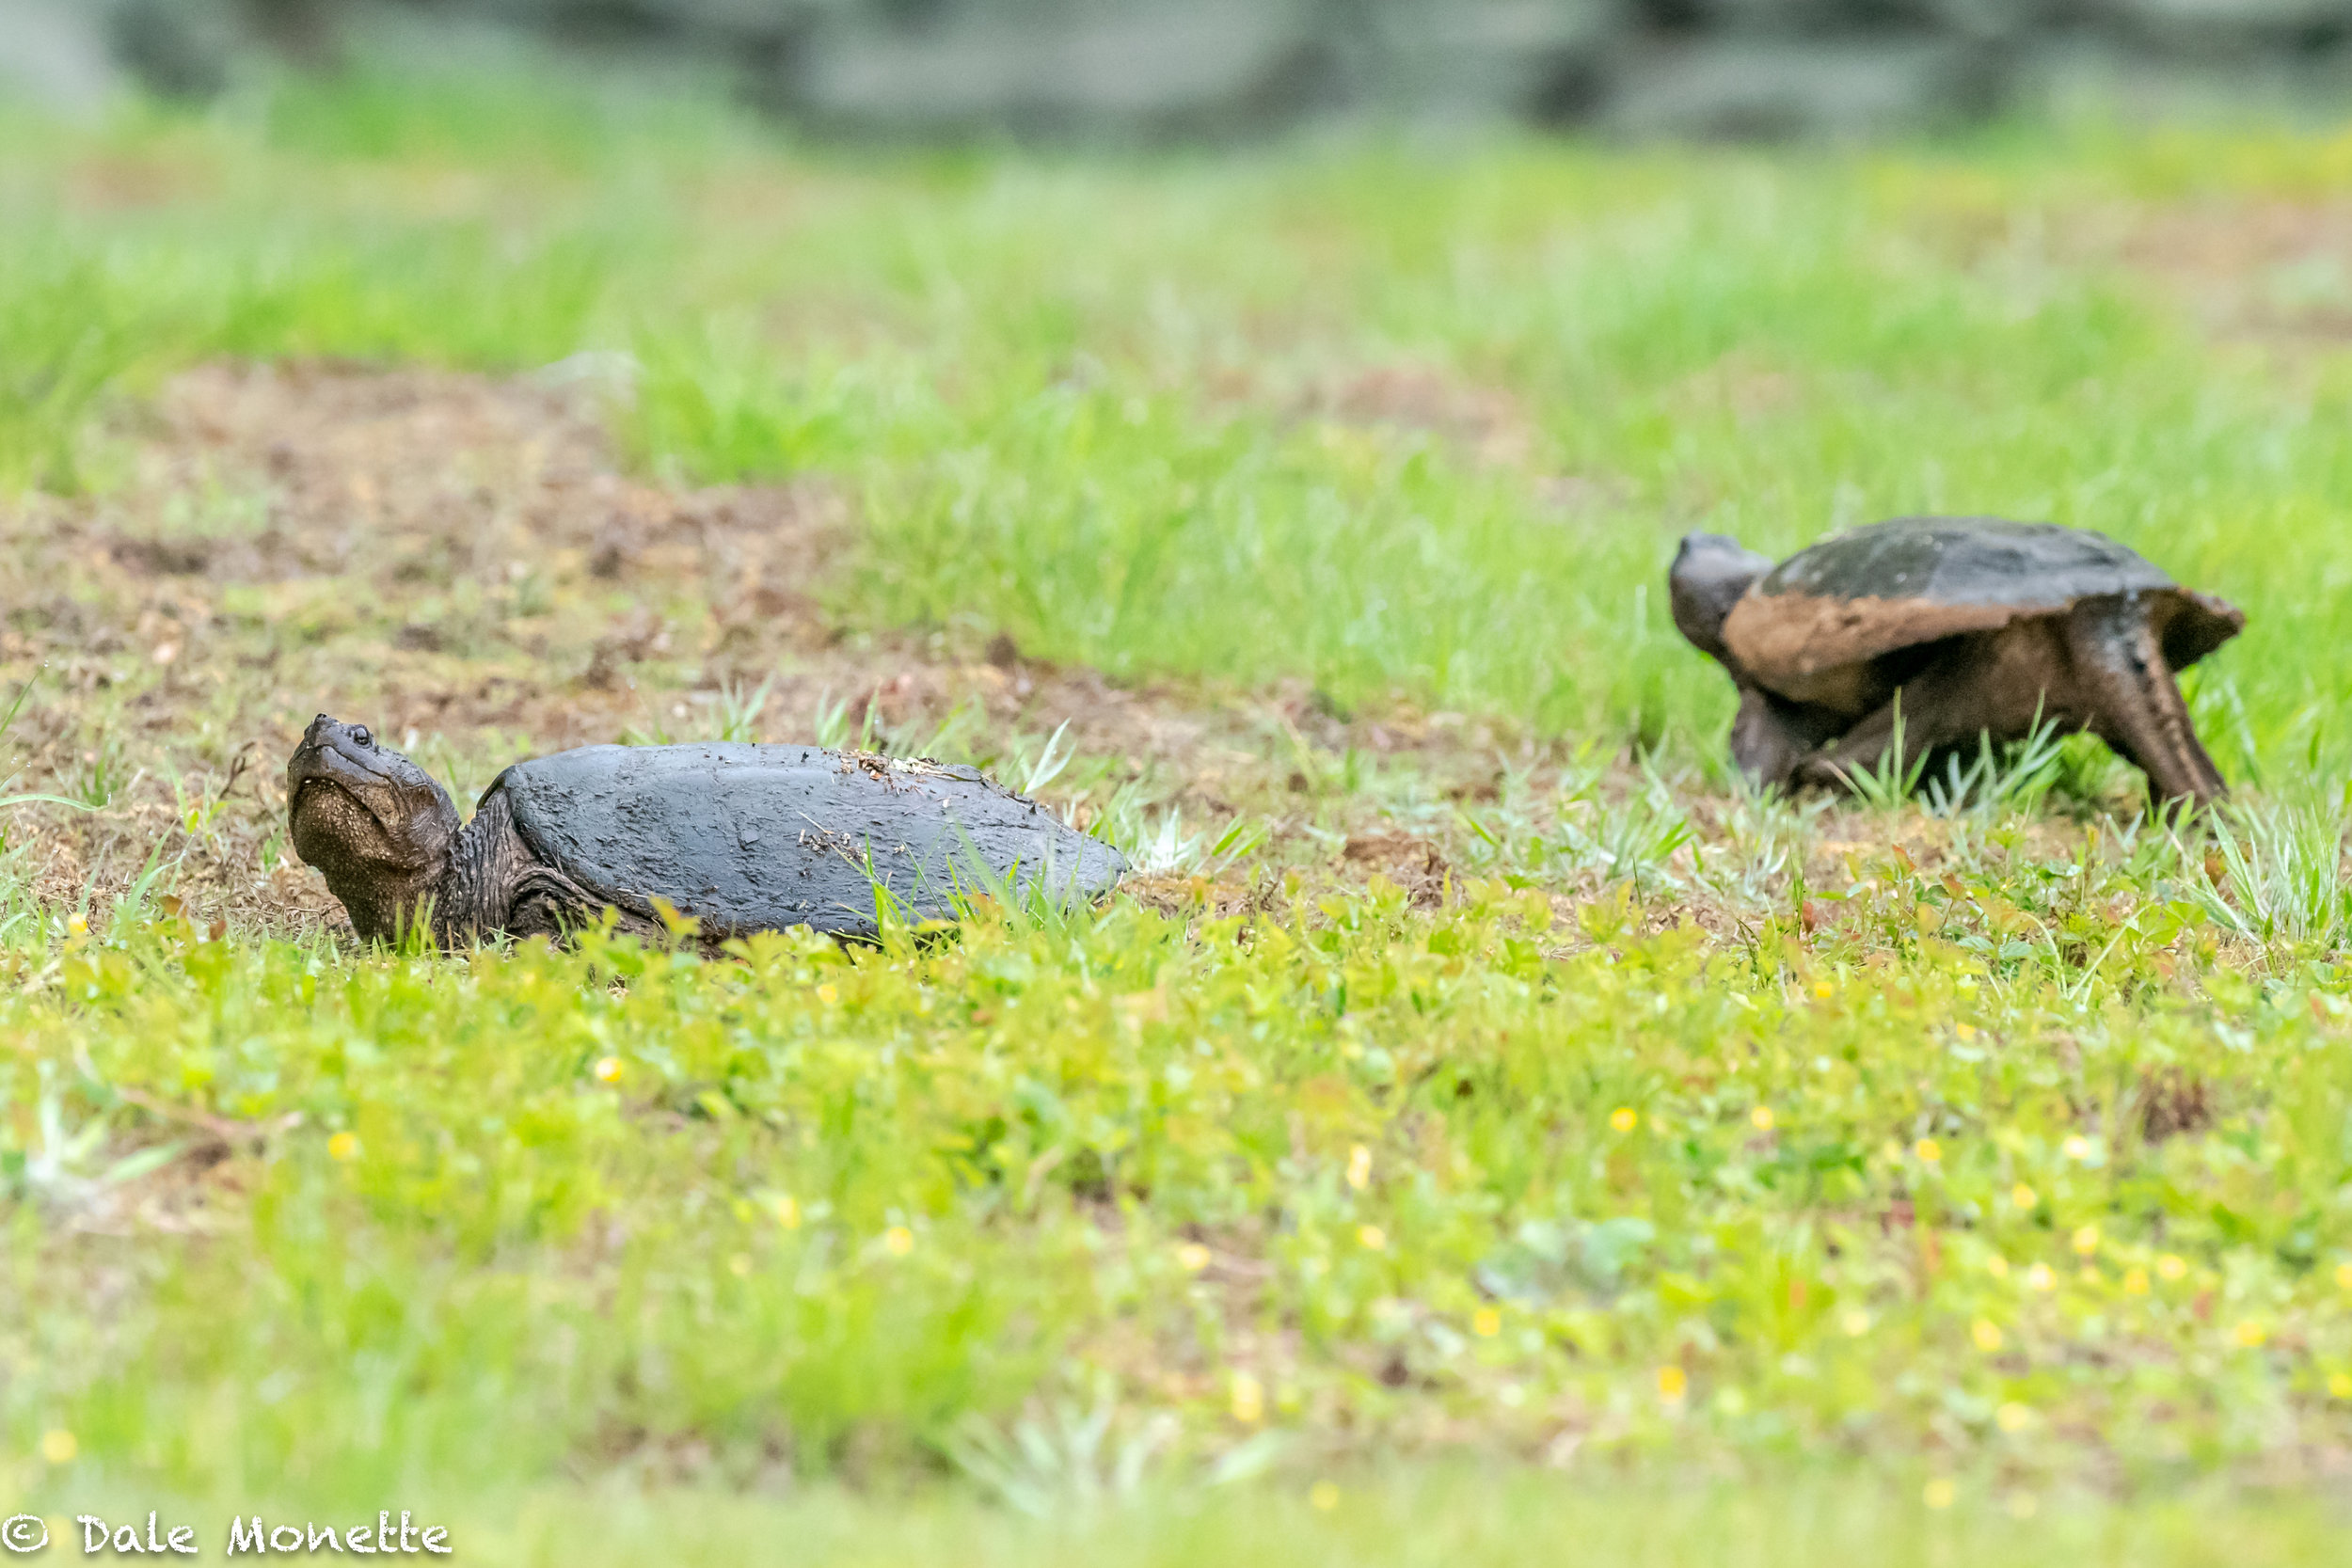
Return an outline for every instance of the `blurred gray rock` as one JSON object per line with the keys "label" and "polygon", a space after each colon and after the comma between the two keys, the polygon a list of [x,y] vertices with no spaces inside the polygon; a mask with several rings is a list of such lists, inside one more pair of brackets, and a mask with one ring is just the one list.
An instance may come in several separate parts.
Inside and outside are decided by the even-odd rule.
{"label": "blurred gray rock", "polygon": [[1302,0],[1197,0],[1191,4],[1090,4],[1006,0],[996,5],[947,7],[896,24],[845,10],[822,20],[785,64],[778,100],[786,108],[828,128],[914,135],[986,132],[1053,135],[1248,135],[1291,122],[1332,101],[1339,73],[1334,56],[1314,26],[1315,7]]}
{"label": "blurred gray rock", "polygon": [[336,56],[336,21],[342,7],[334,0],[242,0],[244,16],[254,36],[286,58],[319,67],[331,66]]}
{"label": "blurred gray rock", "polygon": [[1918,24],[1926,0],[1641,0],[1639,10],[1656,30],[1682,34],[1733,33],[1784,38]]}
{"label": "blurred gray rock", "polygon": [[1925,0],[1919,9],[1927,22],[1945,36],[1980,43],[2023,40],[2037,33],[2046,36],[2064,32],[2077,19],[2083,0]]}
{"label": "blurred gray rock", "polygon": [[1601,119],[1612,129],[1632,135],[1707,139],[1846,138],[1900,133],[1979,117],[1994,107],[2003,83],[1998,64],[1973,46],[1941,39],[1785,41],[1732,37],[1662,47],[1627,62],[1614,78]]}
{"label": "blurred gray rock", "polygon": [[2012,90],[2021,108],[2072,121],[2093,119],[2123,125],[2243,122],[2249,115],[2275,121],[2329,124],[2344,118],[2352,77],[2343,58],[2297,52],[2225,54],[2217,49],[2184,54],[2153,50],[2144,40],[2126,41],[2110,37],[2076,36],[2038,50],[2019,61]]}
{"label": "blurred gray rock", "polygon": [[[2165,102],[2283,93],[2297,103],[2352,103],[2352,0],[0,0],[0,87],[71,106],[103,103],[127,72],[158,92],[193,97],[219,89],[256,49],[322,68],[334,62],[339,34],[385,33],[395,12],[446,55],[481,38],[552,40],[573,58],[660,80],[726,71],[760,104],[820,133],[908,139],[1002,135],[1130,140],[1250,138],[1326,115],[1406,122],[1519,122],[1644,136],[1858,136],[1922,131],[1988,112],[2003,102],[2106,91],[2139,101],[2147,79],[2166,78]],[[2115,62],[2087,72],[2064,61]]]}
{"label": "blurred gray rock", "polygon": [[224,90],[241,48],[249,40],[242,33],[240,14],[225,0],[118,0],[111,9],[108,31],[116,58],[151,90],[168,98],[207,98]]}
{"label": "blurred gray rock", "polygon": [[2096,12],[2126,37],[2173,53],[2191,54],[2212,51],[2239,55],[2253,54],[2304,54],[2340,49],[2352,38],[2352,0],[2096,0]]}
{"label": "blurred gray rock", "polygon": [[1639,13],[1654,31],[1687,34],[1738,34],[1761,38],[1790,39],[1901,33],[1931,29],[1968,36],[2001,35],[2062,20],[2078,8],[2078,0],[1636,0]]}
{"label": "blurred gray rock", "polygon": [[562,35],[664,36],[704,43],[755,38],[800,28],[814,19],[834,13],[879,8],[860,0],[462,0],[451,7]]}
{"label": "blurred gray rock", "polygon": [[0,0],[0,95],[26,98],[75,116],[94,113],[125,87],[124,75],[115,60],[103,12],[69,0]]}
{"label": "blurred gray rock", "polygon": [[1607,50],[1628,23],[1629,8],[1617,0],[1460,0],[1454,5],[1433,6],[1422,0],[1380,0],[1369,8],[1372,68],[1366,95],[1391,113],[1445,120],[1518,119],[1552,123],[1581,119],[1603,93]]}

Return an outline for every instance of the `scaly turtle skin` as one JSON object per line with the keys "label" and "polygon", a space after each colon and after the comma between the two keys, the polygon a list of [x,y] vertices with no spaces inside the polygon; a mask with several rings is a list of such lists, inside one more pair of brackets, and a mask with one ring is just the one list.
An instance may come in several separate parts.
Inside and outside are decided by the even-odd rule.
{"label": "scaly turtle skin", "polygon": [[717,743],[656,747],[596,746],[516,764],[497,777],[464,824],[446,791],[406,757],[379,747],[368,730],[318,715],[288,764],[289,823],[296,854],[322,871],[362,939],[394,941],[421,923],[443,947],[496,934],[561,936],[612,908],[624,927],[649,935],[661,931],[656,898],[698,920],[704,941],[799,926],[852,938],[877,934],[875,882],[913,917],[950,917],[956,892],[1002,886],[1072,904],[1107,893],[1126,868],[1120,853],[965,768],[801,747]]}
{"label": "scaly turtle skin", "polygon": [[2212,802],[2226,787],[2195,734],[2174,675],[2242,630],[2244,614],[2219,598],[2184,589],[2137,554],[2093,531],[1986,517],[1908,517],[1854,530],[1817,544],[1777,565],[1724,536],[1697,533],[1685,537],[1668,578],[1675,619],[1688,640],[1724,665],[1741,693],[1731,741],[1735,759],[1760,785],[1838,784],[1877,765],[1892,744],[1898,696],[1906,749],[1913,756],[2028,735],[2038,720],[2095,734],[2143,769],[2160,799]]}

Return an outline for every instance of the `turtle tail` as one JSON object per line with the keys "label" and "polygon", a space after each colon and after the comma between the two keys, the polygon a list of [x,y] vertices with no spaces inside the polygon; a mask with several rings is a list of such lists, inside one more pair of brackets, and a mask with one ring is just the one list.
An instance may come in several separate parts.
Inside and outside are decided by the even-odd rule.
{"label": "turtle tail", "polygon": [[2205,807],[2226,794],[2226,784],[2199,739],[2144,600],[2137,594],[2097,596],[2079,601],[2069,619],[2069,640],[2080,689],[2097,734],[2144,770],[2158,800],[2167,802],[2188,800]]}

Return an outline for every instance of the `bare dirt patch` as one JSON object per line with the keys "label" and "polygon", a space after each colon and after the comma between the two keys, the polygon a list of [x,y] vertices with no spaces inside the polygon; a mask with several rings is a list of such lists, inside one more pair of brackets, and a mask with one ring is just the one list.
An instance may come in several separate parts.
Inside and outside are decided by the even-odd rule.
{"label": "bare dirt patch", "polygon": [[[1259,823],[1246,854],[1141,864],[1131,890],[1157,906],[1231,913],[1267,904],[1281,866],[1359,886],[1380,877],[1428,907],[1477,876],[1537,869],[1561,904],[1629,879],[1643,891],[1644,921],[1734,931],[1804,863],[1815,888],[1861,877],[1836,841],[1911,839],[1933,861],[1934,823],[1849,825],[1844,811],[1813,817],[1783,851],[1743,843],[1727,800],[1692,775],[1666,807],[1639,802],[1645,774],[1622,758],[1602,770],[1492,721],[1393,704],[1341,716],[1302,682],[1241,692],[1170,682],[1135,686],[1027,658],[1008,638],[860,629],[828,610],[828,581],[862,543],[849,503],[822,482],[704,489],[647,483],[618,461],[594,395],[524,381],[315,364],[206,367],[180,378],[117,436],[122,478],[99,496],[0,501],[0,546],[20,569],[0,581],[0,676],[30,696],[0,747],[0,781],[80,803],[6,808],[0,833],[54,918],[92,910],[161,865],[193,920],[290,933],[342,928],[342,911],[284,843],[282,764],[315,711],[370,724],[469,800],[510,760],[596,741],[706,738],[819,739],[820,713],[849,740],[975,756],[1017,785],[1057,729],[1077,758],[1040,793],[1075,817],[1143,812],[1160,847],[1206,845],[1233,821]],[[1649,865],[1625,858],[1661,809],[1684,814],[1697,840]],[[1696,876],[1700,861],[1747,865],[1733,883]]]}
{"label": "bare dirt patch", "polygon": [[2352,341],[2352,202],[2274,198],[2216,198],[2146,210],[2119,226],[2112,254],[2122,264],[2153,279],[2187,306],[2216,337],[2286,345],[2338,347]]}
{"label": "bare dirt patch", "polygon": [[1430,366],[1408,363],[1375,367],[1316,388],[1303,401],[1303,412],[1344,424],[1427,435],[1455,444],[1484,463],[1522,467],[1535,454],[1540,439],[1537,428],[1518,399],[1500,387],[1472,382]]}
{"label": "bare dirt patch", "polygon": [[1047,792],[1082,816],[1124,785],[1207,828],[1247,807],[1295,826],[1314,816],[1339,756],[1419,757],[1448,776],[1490,777],[1497,736],[1466,720],[1397,711],[1343,721],[1320,710],[1305,686],[1243,694],[1115,686],[1092,671],[1042,665],[1002,638],[967,649],[939,635],[863,634],[826,612],[827,579],[857,543],[849,504],[821,482],[722,489],[660,486],[624,470],[592,392],[443,372],[302,364],[208,366],[180,377],[115,436],[121,477],[98,496],[0,501],[0,543],[18,568],[0,583],[0,673],[31,694],[0,749],[0,778],[94,808],[17,807],[1,822],[46,899],[67,910],[121,889],[164,856],[193,911],[286,930],[339,921],[334,904],[282,844],[282,762],[314,711],[368,722],[469,797],[511,758],[602,740],[706,737],[730,726],[759,739],[811,739],[821,710],[845,714],[850,735],[909,747],[953,720],[961,746],[1032,758],[1057,726],[1091,764]]}

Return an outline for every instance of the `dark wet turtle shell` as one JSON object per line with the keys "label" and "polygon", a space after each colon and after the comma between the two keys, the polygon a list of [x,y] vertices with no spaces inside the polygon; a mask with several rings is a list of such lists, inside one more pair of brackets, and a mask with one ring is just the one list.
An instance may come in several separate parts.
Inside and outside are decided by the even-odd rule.
{"label": "dark wet turtle shell", "polygon": [[1025,898],[1036,888],[1067,906],[1108,892],[1126,868],[1120,853],[969,768],[791,746],[713,743],[646,748],[597,745],[516,764],[501,773],[485,795],[504,790],[517,832],[535,855],[598,897],[647,916],[656,895],[700,921],[706,937],[803,925],[826,932],[870,936],[877,927],[871,875],[915,918],[950,918],[954,893],[1006,884]]}
{"label": "dark wet turtle shell", "polygon": [[1772,569],[1733,607],[1722,628],[1724,644],[1756,680],[1768,689],[1801,700],[1836,683],[1836,673],[1908,647],[1964,633],[1994,630],[2020,618],[2062,613],[2085,597],[2132,595],[2160,619],[2164,655],[2176,671],[2203,657],[2242,629],[2243,615],[2222,600],[2179,588],[2165,573],[2127,547],[2091,531],[1988,517],[1906,517],[1855,529],[1800,551]]}

